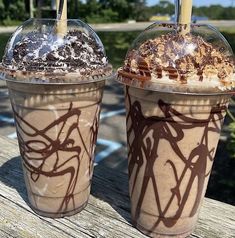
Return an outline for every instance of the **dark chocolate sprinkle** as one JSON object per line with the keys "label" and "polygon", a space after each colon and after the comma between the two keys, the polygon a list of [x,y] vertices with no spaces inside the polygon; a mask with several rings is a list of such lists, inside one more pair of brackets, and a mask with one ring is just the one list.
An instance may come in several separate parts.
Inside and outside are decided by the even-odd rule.
{"label": "dark chocolate sprinkle", "polygon": [[96,69],[103,68],[108,65],[107,60],[102,47],[97,44],[96,40],[93,36],[89,36],[85,33],[78,30],[68,31],[68,34],[64,38],[64,44],[56,47],[56,36],[52,36],[48,33],[31,32],[25,35],[15,46],[12,50],[13,54],[13,58],[10,60],[6,54],[2,62],[12,67],[10,68],[24,71],[33,71],[38,70],[51,72],[56,69],[64,70],[67,72],[79,71],[80,70],[84,71],[85,70],[90,72]]}

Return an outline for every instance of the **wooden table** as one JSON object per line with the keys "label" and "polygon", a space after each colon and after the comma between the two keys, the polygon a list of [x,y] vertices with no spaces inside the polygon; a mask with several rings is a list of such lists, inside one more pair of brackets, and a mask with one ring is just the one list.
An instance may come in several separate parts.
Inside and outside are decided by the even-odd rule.
{"label": "wooden table", "polygon": [[[102,237],[107,238],[144,238],[145,236],[132,227],[130,220],[130,206],[128,194],[127,174],[118,173],[114,170],[99,165],[95,167],[91,195],[87,207],[80,213],[67,218],[55,219],[51,219],[38,216],[31,210],[27,204],[27,197],[22,174],[18,147],[17,142],[0,136],[0,238],[7,238],[13,237],[18,238],[68,238],[72,237],[81,238]],[[235,207],[233,206],[209,199],[205,199],[196,230],[192,237],[219,238],[228,238],[235,237]]]}

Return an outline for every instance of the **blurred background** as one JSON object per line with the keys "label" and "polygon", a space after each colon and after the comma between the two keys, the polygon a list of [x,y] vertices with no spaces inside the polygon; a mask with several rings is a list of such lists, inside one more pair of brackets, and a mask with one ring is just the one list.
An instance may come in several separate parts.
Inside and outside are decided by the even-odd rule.
{"label": "blurred background", "polygon": [[[121,66],[131,42],[137,37],[140,32],[155,21],[174,21],[174,0],[84,0],[68,0],[68,18],[79,18],[88,23],[94,28],[101,39],[104,45],[110,62],[116,69]],[[115,169],[127,172],[127,160],[125,128],[125,117],[124,100],[122,87],[113,81],[107,83],[104,96],[101,117],[101,121],[97,146],[96,160],[100,163]],[[220,140],[212,173],[206,196],[235,205],[235,103],[232,102],[228,113]],[[8,39],[17,26],[30,17],[49,18],[54,18],[56,15],[56,0],[0,0],[0,59],[1,59]],[[235,0],[194,0],[192,22],[208,23],[213,25],[218,28],[229,42],[235,52]],[[9,101],[8,92],[4,81],[0,80],[0,135],[6,136],[15,140],[16,138],[14,123]]]}
{"label": "blurred background", "polygon": [[[149,0],[76,0],[68,0],[68,14],[69,18],[76,18],[78,17],[89,23],[108,23],[113,22],[138,21],[170,20],[174,14],[174,1],[170,0],[161,0],[159,1]],[[34,16],[39,17],[50,18],[54,15],[55,17],[56,4],[56,0],[0,0],[0,23],[5,26],[18,24],[20,22]],[[205,1],[201,0],[195,0],[193,12],[194,12],[193,21],[202,20],[231,20],[235,19],[235,0],[225,0],[221,1],[217,0],[209,0]]]}

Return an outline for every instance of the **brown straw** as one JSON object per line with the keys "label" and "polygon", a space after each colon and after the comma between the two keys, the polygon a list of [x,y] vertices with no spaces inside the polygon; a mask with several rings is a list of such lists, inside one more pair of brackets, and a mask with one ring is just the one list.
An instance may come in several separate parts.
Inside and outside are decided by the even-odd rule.
{"label": "brown straw", "polygon": [[190,28],[192,12],[192,0],[181,0],[181,5],[179,7],[180,12],[179,15],[178,22],[181,27],[180,28],[180,33],[182,34],[186,34],[190,32]]}

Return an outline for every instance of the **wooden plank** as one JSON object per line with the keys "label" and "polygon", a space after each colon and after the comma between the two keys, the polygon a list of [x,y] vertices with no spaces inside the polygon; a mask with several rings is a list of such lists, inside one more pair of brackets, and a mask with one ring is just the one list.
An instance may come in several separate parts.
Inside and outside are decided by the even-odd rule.
{"label": "wooden plank", "polygon": [[[204,201],[203,206],[201,210],[198,223],[194,233],[191,237],[210,238],[230,238],[235,237],[235,207],[221,202],[206,198]],[[114,176],[116,175],[114,171],[106,170],[102,173],[103,167],[97,167],[95,177],[101,176],[96,181],[96,186],[100,186],[94,191],[93,195],[102,199],[106,199],[107,202],[117,209],[121,207],[124,216],[128,218],[129,210],[129,200],[126,194],[128,193],[127,176],[124,174],[118,174],[118,180]],[[108,194],[101,194],[96,191],[101,191],[102,186],[105,186],[105,181],[109,181],[110,185],[108,185],[113,187]],[[130,220],[127,221],[130,222]]]}
{"label": "wooden plank", "polygon": [[[144,238],[145,236],[132,227],[130,220],[130,209],[128,193],[128,184],[127,175],[115,172],[115,170],[99,166],[96,167],[93,179],[92,190],[88,205],[82,212],[73,216],[67,218],[55,219],[44,218],[37,215],[29,208],[23,178],[17,142],[15,141],[0,137],[0,237],[8,238],[12,237],[23,238],[39,238],[43,237],[52,238],[62,237],[65,238],[69,237],[82,238],[98,237],[113,238]],[[235,237],[235,207],[206,198],[204,204],[197,227],[191,238],[228,238]]]}

